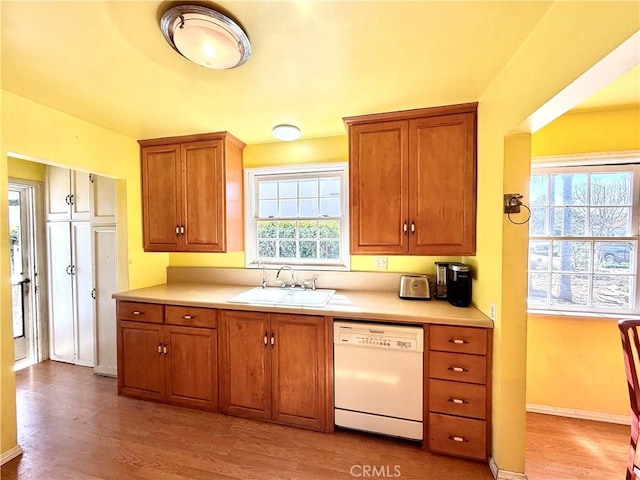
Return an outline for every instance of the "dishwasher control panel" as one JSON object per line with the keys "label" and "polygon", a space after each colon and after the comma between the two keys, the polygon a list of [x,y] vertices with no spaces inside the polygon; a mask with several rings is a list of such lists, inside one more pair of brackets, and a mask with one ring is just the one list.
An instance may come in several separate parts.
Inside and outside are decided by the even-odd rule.
{"label": "dishwasher control panel", "polygon": [[334,324],[334,343],[342,345],[358,346],[387,349],[423,352],[423,330],[421,327],[363,323],[353,322],[336,321]]}

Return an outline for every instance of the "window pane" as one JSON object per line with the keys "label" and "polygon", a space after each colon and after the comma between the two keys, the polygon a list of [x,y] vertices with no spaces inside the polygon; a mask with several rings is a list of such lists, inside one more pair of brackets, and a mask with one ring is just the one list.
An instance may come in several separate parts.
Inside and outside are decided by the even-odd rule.
{"label": "window pane", "polygon": [[276,238],[276,221],[259,221],[258,224],[258,228],[257,232],[258,238]]}
{"label": "window pane", "polygon": [[534,236],[547,235],[547,215],[548,209],[544,207],[531,207],[531,217],[529,226],[530,230],[530,235]]}
{"label": "window pane", "polygon": [[590,215],[591,236],[631,236],[631,207],[597,207],[589,209]]}
{"label": "window pane", "polygon": [[276,242],[269,240],[258,240],[258,253],[259,257],[274,258],[276,257]]}
{"label": "window pane", "polygon": [[286,240],[279,242],[279,257],[284,258],[296,258],[296,241],[290,241]]}
{"label": "window pane", "polygon": [[318,202],[316,198],[311,199],[300,199],[300,216],[305,217],[318,217]]}
{"label": "window pane", "polygon": [[590,205],[611,206],[631,205],[631,190],[632,172],[616,172],[614,173],[599,173],[591,175],[591,192]]}
{"label": "window pane", "polygon": [[635,257],[636,242],[628,242],[595,242],[595,250],[594,261],[596,265],[596,270],[609,273],[632,273],[633,260]]}
{"label": "window pane", "polygon": [[298,203],[296,199],[291,200],[279,200],[279,217],[294,217],[298,216]]}
{"label": "window pane", "polygon": [[340,235],[340,224],[338,220],[324,220],[319,222],[319,237],[326,239],[338,239]]}
{"label": "window pane", "polygon": [[298,235],[300,239],[314,239],[318,237],[318,223],[315,221],[303,221],[299,223],[299,235]]}
{"label": "window pane", "polygon": [[317,258],[317,250],[318,245],[316,241],[300,241],[300,258],[314,259]]}
{"label": "window pane", "polygon": [[340,197],[340,178],[327,178],[325,179],[320,179],[320,197]]}
{"label": "window pane", "polygon": [[550,275],[547,273],[529,273],[528,286],[528,299],[530,304],[543,305],[548,305],[549,301],[549,293]]}
{"label": "window pane", "polygon": [[279,181],[279,198],[297,198],[298,193],[297,188],[298,183],[297,180],[289,180],[285,181]]}
{"label": "window pane", "polygon": [[559,206],[584,205],[587,204],[587,182],[588,174],[584,173],[578,174],[560,174],[551,176],[550,190],[551,204]]}
{"label": "window pane", "polygon": [[258,185],[259,192],[258,199],[277,199],[277,181],[260,181]]}
{"label": "window pane", "polygon": [[278,238],[295,238],[295,222],[288,222],[278,222]]}
{"label": "window pane", "polygon": [[340,198],[328,198],[326,199],[320,199],[320,214],[324,216],[340,216],[341,212],[340,203]]}
{"label": "window pane", "polygon": [[259,209],[258,216],[261,218],[268,218],[277,216],[277,200],[259,200]]}
{"label": "window pane", "polygon": [[590,272],[590,252],[591,242],[585,241],[554,241],[552,245],[553,263],[553,271],[572,272]]}
{"label": "window pane", "polygon": [[548,188],[548,175],[532,175],[530,181],[530,200],[532,206],[543,206],[548,204],[547,190]]}
{"label": "window pane", "polygon": [[584,236],[586,228],[586,215],[587,209],[583,207],[563,207],[559,208],[550,208],[550,222],[552,228],[551,235],[556,236]]}
{"label": "window pane", "polygon": [[329,259],[339,259],[339,241],[320,241],[320,258]]}
{"label": "window pane", "polygon": [[552,290],[551,305],[581,306],[587,306],[589,293],[589,275],[552,274]]}
{"label": "window pane", "polygon": [[300,192],[300,197],[305,198],[318,197],[318,179],[312,179],[310,180],[300,180],[299,184]]}
{"label": "window pane", "polygon": [[550,247],[551,243],[550,241],[530,241],[529,256],[529,270],[548,270],[549,268]]}
{"label": "window pane", "polygon": [[633,297],[631,294],[631,278],[628,276],[595,275],[593,286],[593,306],[608,309],[628,309],[632,307],[631,300]]}

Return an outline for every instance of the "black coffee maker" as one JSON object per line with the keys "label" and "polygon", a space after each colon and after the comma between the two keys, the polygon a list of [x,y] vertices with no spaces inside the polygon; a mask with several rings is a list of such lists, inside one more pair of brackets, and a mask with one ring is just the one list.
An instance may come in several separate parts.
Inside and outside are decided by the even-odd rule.
{"label": "black coffee maker", "polygon": [[447,269],[447,298],[450,304],[457,307],[469,307],[471,300],[471,290],[472,284],[470,267],[462,263],[453,262],[455,263],[449,263]]}

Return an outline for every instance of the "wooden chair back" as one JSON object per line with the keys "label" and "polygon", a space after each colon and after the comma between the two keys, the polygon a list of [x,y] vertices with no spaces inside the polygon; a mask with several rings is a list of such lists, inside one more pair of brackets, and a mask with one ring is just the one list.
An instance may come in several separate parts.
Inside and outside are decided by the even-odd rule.
{"label": "wooden chair back", "polygon": [[619,320],[618,325],[620,331],[624,358],[631,411],[631,429],[629,453],[627,465],[626,480],[635,480],[640,471],[636,462],[639,432],[640,406],[640,388],[638,378],[638,370],[640,367],[640,320]]}

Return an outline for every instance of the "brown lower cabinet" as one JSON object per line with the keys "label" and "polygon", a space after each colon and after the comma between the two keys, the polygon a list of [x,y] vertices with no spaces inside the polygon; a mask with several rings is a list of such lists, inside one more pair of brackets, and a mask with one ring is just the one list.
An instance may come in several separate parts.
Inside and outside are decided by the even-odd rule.
{"label": "brown lower cabinet", "polygon": [[[177,307],[129,302],[118,302],[118,394],[213,411],[218,411],[217,346],[217,331],[215,327],[216,311],[209,309]],[[205,326],[184,326],[191,324]]]}
{"label": "brown lower cabinet", "polygon": [[223,413],[246,417],[272,420],[280,423],[322,431],[326,429],[327,407],[326,369],[328,361],[325,330],[325,317],[319,316],[236,311],[222,311],[220,318],[220,408]]}

